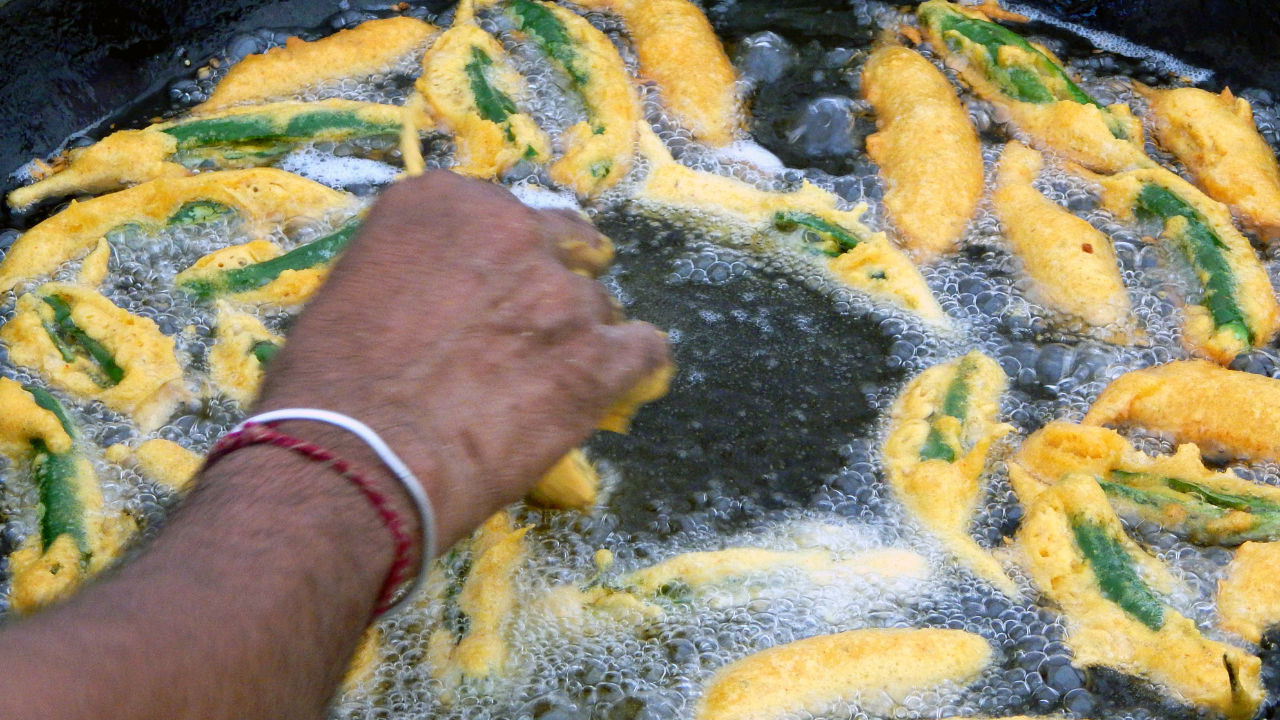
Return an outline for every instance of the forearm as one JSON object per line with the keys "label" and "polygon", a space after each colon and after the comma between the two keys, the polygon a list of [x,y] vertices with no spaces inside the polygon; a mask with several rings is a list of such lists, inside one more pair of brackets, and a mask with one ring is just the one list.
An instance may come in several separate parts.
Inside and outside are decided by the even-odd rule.
{"label": "forearm", "polygon": [[[144,554],[67,603],[0,633],[0,657],[27,659],[0,675],[0,718],[316,718],[322,713],[369,618],[394,554],[389,534],[367,501],[334,471],[278,448],[258,446],[234,452],[204,475],[200,487]],[[381,467],[357,464],[389,493],[399,492]],[[401,514],[413,515],[398,498]]]}

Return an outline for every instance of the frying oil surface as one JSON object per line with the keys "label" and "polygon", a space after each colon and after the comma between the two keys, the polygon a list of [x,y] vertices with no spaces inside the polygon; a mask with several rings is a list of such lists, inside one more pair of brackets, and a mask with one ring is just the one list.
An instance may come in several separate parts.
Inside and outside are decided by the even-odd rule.
{"label": "frying oil surface", "polygon": [[[450,684],[432,675],[430,638],[441,616],[427,606],[380,623],[379,661],[373,676],[336,702],[334,718],[650,719],[689,716],[714,671],[748,654],[802,638],[861,628],[951,628],[977,633],[992,644],[997,659],[976,683],[914,694],[892,712],[900,718],[1063,712],[1079,717],[1158,717],[1176,713],[1153,688],[1102,670],[1089,677],[1072,666],[1062,618],[1037,604],[1028,579],[1014,573],[1023,596],[1009,599],[959,569],[906,518],[884,486],[878,455],[888,409],[904,380],[926,367],[976,348],[996,359],[1011,380],[1000,413],[1023,437],[1053,419],[1079,420],[1104,386],[1124,372],[1186,357],[1181,340],[1178,261],[1142,236],[1157,232],[1114,220],[1083,180],[1050,168],[1034,187],[1111,238],[1143,337],[1127,347],[1087,339],[1029,300],[1017,259],[1007,249],[987,198],[968,227],[960,253],[921,270],[956,330],[942,333],[903,313],[869,305],[864,297],[834,284],[799,252],[749,253],[749,239],[696,212],[660,218],[633,212],[626,179],[588,209],[606,229],[618,226],[619,264],[605,280],[634,318],[666,321],[681,369],[671,403],[686,402],[698,424],[724,410],[716,406],[744,372],[804,374],[838,403],[791,409],[791,438],[762,438],[778,445],[777,467],[720,462],[761,476],[729,477],[710,459],[691,464],[712,479],[701,485],[684,477],[642,489],[626,460],[646,438],[642,414],[633,447],[622,440],[595,448],[611,495],[595,513],[513,510],[514,523],[534,527],[526,538],[529,560],[513,575],[518,598],[508,631],[509,668],[501,677]],[[887,228],[881,182],[860,143],[875,126],[857,88],[867,45],[798,47],[774,32],[738,39],[734,56],[744,95],[801,77],[828,90],[789,109],[755,107],[756,117],[788,115],[782,135],[790,145],[763,147],[747,140],[719,150],[702,146],[666,115],[656,88],[642,88],[645,115],[677,160],[770,190],[795,190],[803,179],[870,208],[864,220],[873,228]],[[597,613],[575,618],[551,611],[546,597],[687,553],[739,547],[791,552],[821,550],[840,558],[885,549],[916,552],[927,564],[921,576],[879,580],[860,574],[819,578],[798,567],[783,567],[653,601],[660,613],[623,620]],[[213,309],[172,290],[173,276],[209,252],[251,239],[232,221],[218,220],[152,234],[126,230],[115,239],[105,295],[121,308],[155,321],[198,375],[204,373],[216,326]],[[1098,101],[1142,107],[1125,71],[1151,82],[1200,73],[1117,39],[1089,34],[1108,54],[1075,54],[1054,37],[1043,38]],[[1232,641],[1217,629],[1213,594],[1232,552],[1194,547],[1147,521],[1128,529],[1183,581],[1170,603],[1213,639]],[[521,104],[554,141],[586,115],[581,102],[543,55],[517,40],[505,14],[483,14],[482,27],[498,36],[528,82]],[[319,143],[289,153],[279,167],[369,197],[398,172],[399,151],[391,147],[380,161],[357,159],[345,144]],[[1012,435],[997,444],[972,532],[984,546],[999,551],[1023,515],[1001,462],[1020,442]],[[326,82],[295,99],[339,98],[403,104],[421,59],[412,55],[374,78]],[[237,405],[215,394],[172,420],[159,434],[200,453],[244,415]],[[132,471],[94,458],[108,500],[149,519],[161,519],[174,497]],[[988,191],[1006,135],[990,107],[954,82],[982,138]],[[543,168],[520,162],[504,178],[530,206],[577,206],[571,196],[551,190]],[[90,440],[103,447],[132,438],[133,426],[99,404],[72,410]],[[9,544],[33,526],[36,495],[29,483],[9,482],[0,498]],[[1266,91],[1247,92],[1261,133],[1274,148],[1280,141],[1280,109]],[[905,18],[888,4],[856,0],[848,11],[869,33]],[[745,365],[694,344],[694,338],[750,338],[754,365]],[[206,100],[224,67],[172,87],[171,98],[182,107]],[[638,62],[623,27],[610,15],[585,15],[612,39],[633,75]],[[229,60],[282,44],[285,34],[266,31],[237,38],[226,51]],[[1238,358],[1237,368],[1280,377],[1280,354],[1270,346]],[[854,354],[868,369],[822,379],[813,365],[837,362],[818,352]],[[841,422],[841,412],[859,416],[818,448],[799,439],[810,427]],[[323,235],[328,226],[285,228],[269,238],[286,249]],[[1263,463],[1234,466],[1243,477],[1280,486],[1280,467]],[[440,140],[425,147],[427,167],[448,167],[452,143]],[[268,306],[259,313],[271,331],[287,332],[291,315]],[[1172,452],[1169,442],[1135,434],[1135,443],[1146,452]],[[870,717],[855,704],[834,708],[830,717]],[[39,384],[39,380],[1,361],[5,376]],[[1280,281],[1280,257],[1264,258],[1273,282]],[[614,565],[602,574],[596,557],[609,549]],[[956,75],[925,49],[923,53],[954,81]],[[642,178],[649,168],[640,160],[627,179]],[[751,496],[733,482],[771,491]],[[753,391],[766,396],[776,391],[765,382]],[[792,159],[810,155],[806,170]],[[664,308],[663,295],[682,304]]]}

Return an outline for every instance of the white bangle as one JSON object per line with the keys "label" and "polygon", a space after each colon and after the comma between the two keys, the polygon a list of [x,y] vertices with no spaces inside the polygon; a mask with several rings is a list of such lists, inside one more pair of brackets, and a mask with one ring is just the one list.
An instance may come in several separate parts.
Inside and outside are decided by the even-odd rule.
{"label": "white bangle", "polygon": [[362,422],[346,415],[326,410],[303,408],[290,408],[270,411],[253,416],[240,423],[232,432],[243,430],[246,425],[276,423],[291,420],[311,420],[333,425],[354,434],[366,443],[393,473],[411,497],[418,515],[422,550],[420,566],[415,577],[400,599],[384,612],[382,618],[400,611],[412,602],[424,583],[435,555],[435,525],[433,508],[424,487],[408,467],[376,432]]}

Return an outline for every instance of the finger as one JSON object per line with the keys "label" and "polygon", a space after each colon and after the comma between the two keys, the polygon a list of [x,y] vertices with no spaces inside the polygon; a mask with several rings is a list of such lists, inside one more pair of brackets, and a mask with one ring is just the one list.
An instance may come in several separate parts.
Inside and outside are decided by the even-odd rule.
{"label": "finger", "polygon": [[568,210],[541,211],[543,222],[543,235],[553,255],[566,267],[573,272],[595,278],[604,271],[613,259],[613,243],[578,214]]}
{"label": "finger", "polygon": [[531,333],[545,343],[557,343],[570,336],[589,332],[593,326],[618,322],[621,316],[616,301],[602,284],[589,278],[569,272],[557,263],[543,261],[530,267],[521,279],[521,291],[508,297],[496,308],[495,321],[507,331],[522,334]]}
{"label": "finger", "polygon": [[[636,388],[644,388],[653,384],[652,379],[661,375],[665,369],[673,368],[667,335],[650,324],[638,320],[613,325],[601,326],[595,329],[595,334],[602,347],[603,361],[597,365],[596,380],[600,389],[606,400],[605,408],[611,408],[635,395]],[[654,393],[647,392],[642,402],[654,399]]]}

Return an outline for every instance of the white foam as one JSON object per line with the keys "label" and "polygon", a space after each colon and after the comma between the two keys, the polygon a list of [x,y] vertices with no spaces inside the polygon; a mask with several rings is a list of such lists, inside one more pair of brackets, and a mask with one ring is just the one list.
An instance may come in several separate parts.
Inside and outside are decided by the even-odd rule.
{"label": "white foam", "polygon": [[1006,4],[1006,10],[1024,15],[1033,20],[1070,31],[1089,41],[1100,49],[1133,58],[1148,59],[1156,62],[1164,70],[1188,78],[1195,83],[1206,82],[1214,76],[1214,71],[1188,64],[1167,53],[1140,45],[1113,34],[1062,20],[1034,7],[1018,4]]}
{"label": "white foam", "polygon": [[581,207],[572,193],[561,191],[554,191],[544,187],[536,185],[525,184],[513,186],[509,190],[524,204],[529,207],[541,210],[558,209],[566,209],[581,212]]}
{"label": "white foam", "polygon": [[714,156],[721,161],[728,163],[740,162],[752,165],[764,172],[773,173],[781,172],[787,168],[778,157],[771,152],[752,140],[737,140],[717,150]]}
{"label": "white foam", "polygon": [[308,147],[289,153],[276,165],[281,169],[334,188],[340,188],[362,183],[380,185],[392,182],[401,171],[394,166],[374,160],[350,157],[337,157],[323,153],[313,148]]}

